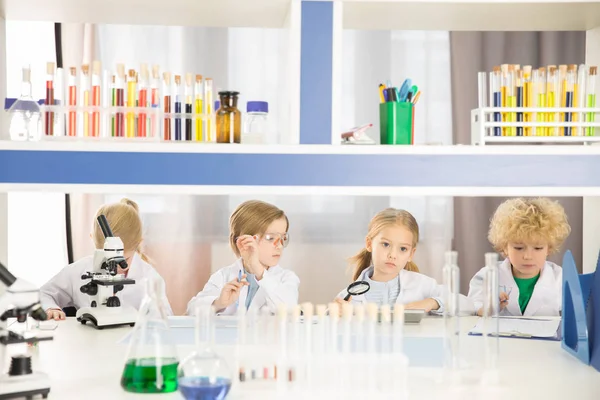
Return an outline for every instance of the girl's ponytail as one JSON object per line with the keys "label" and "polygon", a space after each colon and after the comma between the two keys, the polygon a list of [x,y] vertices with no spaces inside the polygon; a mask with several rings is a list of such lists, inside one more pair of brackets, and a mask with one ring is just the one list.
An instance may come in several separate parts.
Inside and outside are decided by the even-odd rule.
{"label": "girl's ponytail", "polygon": [[408,261],[404,269],[408,271],[415,272],[419,273],[420,272],[418,267],[414,262],[410,261]]}
{"label": "girl's ponytail", "polygon": [[350,257],[350,262],[355,265],[353,273],[353,281],[356,281],[360,276],[363,271],[370,267],[372,260],[372,254],[365,247],[361,251],[351,258]]}

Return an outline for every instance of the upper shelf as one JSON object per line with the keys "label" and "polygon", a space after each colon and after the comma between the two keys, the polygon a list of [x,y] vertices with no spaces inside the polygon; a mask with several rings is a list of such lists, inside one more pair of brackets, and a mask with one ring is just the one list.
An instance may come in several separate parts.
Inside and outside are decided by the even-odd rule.
{"label": "upper shelf", "polygon": [[256,27],[279,28],[284,27],[291,0],[0,0],[0,18],[15,20],[90,23],[196,26],[219,27]]}
{"label": "upper shelf", "polygon": [[343,0],[343,25],[345,29],[408,30],[490,31],[538,31],[589,30],[600,26],[600,1],[595,0],[423,0]]}

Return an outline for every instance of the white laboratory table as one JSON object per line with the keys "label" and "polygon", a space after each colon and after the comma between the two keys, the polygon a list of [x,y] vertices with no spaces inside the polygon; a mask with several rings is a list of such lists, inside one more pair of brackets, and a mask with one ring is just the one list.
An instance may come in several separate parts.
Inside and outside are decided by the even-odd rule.
{"label": "white laboratory table", "polygon": [[[600,373],[591,367],[583,364],[562,349],[560,342],[522,339],[502,338],[500,342],[500,385],[493,389],[471,384],[451,391],[440,382],[441,368],[409,368],[409,399],[455,399],[466,400],[480,398],[487,400],[496,399],[551,399],[600,400]],[[140,398],[181,399],[180,395],[176,393],[165,395],[138,395],[124,392],[119,385],[127,345],[117,343],[132,329],[127,327],[99,331],[87,326],[80,325],[74,318],[59,322],[52,342],[40,342],[37,367],[49,374],[52,383],[50,399],[129,399]],[[418,325],[406,325],[405,337],[440,337],[444,323],[440,317],[427,317]],[[481,353],[482,337],[463,335],[461,344],[466,355],[474,357]],[[464,317],[460,326],[466,331],[476,323],[476,317]],[[235,399],[257,398],[256,393],[252,395],[237,392],[228,398]],[[181,346],[178,350],[182,359],[194,349],[190,346]]]}

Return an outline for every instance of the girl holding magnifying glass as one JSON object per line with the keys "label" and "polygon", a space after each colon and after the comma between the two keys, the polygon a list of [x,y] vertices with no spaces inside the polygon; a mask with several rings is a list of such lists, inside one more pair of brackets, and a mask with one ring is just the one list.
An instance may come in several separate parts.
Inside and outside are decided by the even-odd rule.
{"label": "girl holding magnifying glass", "polygon": [[278,305],[285,304],[292,306],[298,304],[298,289],[300,281],[296,274],[279,266],[279,261],[285,248],[289,242],[289,222],[284,212],[269,203],[254,200],[245,202],[238,206],[230,218],[230,246],[238,259],[232,264],[219,270],[211,276],[202,291],[188,303],[187,314],[193,315],[198,304],[213,305],[219,315],[235,315],[239,307],[261,310],[266,309],[272,313],[276,312]]}
{"label": "girl holding magnifying glass", "polygon": [[365,240],[365,247],[350,260],[354,266],[353,281],[367,281],[369,289],[365,293],[352,296],[353,288],[346,289],[339,293],[335,301],[341,303],[348,301],[355,303],[397,304],[403,304],[406,309],[420,309],[430,312],[442,313],[443,309],[443,287],[432,278],[419,273],[419,269],[412,260],[414,256],[419,238],[419,227],[414,217],[407,211],[392,208],[388,208],[376,214],[370,222]]}

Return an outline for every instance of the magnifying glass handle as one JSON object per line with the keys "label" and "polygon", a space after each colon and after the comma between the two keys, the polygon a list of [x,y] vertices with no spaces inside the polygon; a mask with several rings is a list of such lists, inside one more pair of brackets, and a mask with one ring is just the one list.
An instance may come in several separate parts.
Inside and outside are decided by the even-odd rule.
{"label": "magnifying glass handle", "polygon": [[344,297],[344,301],[348,301],[351,296],[351,294],[349,293]]}

